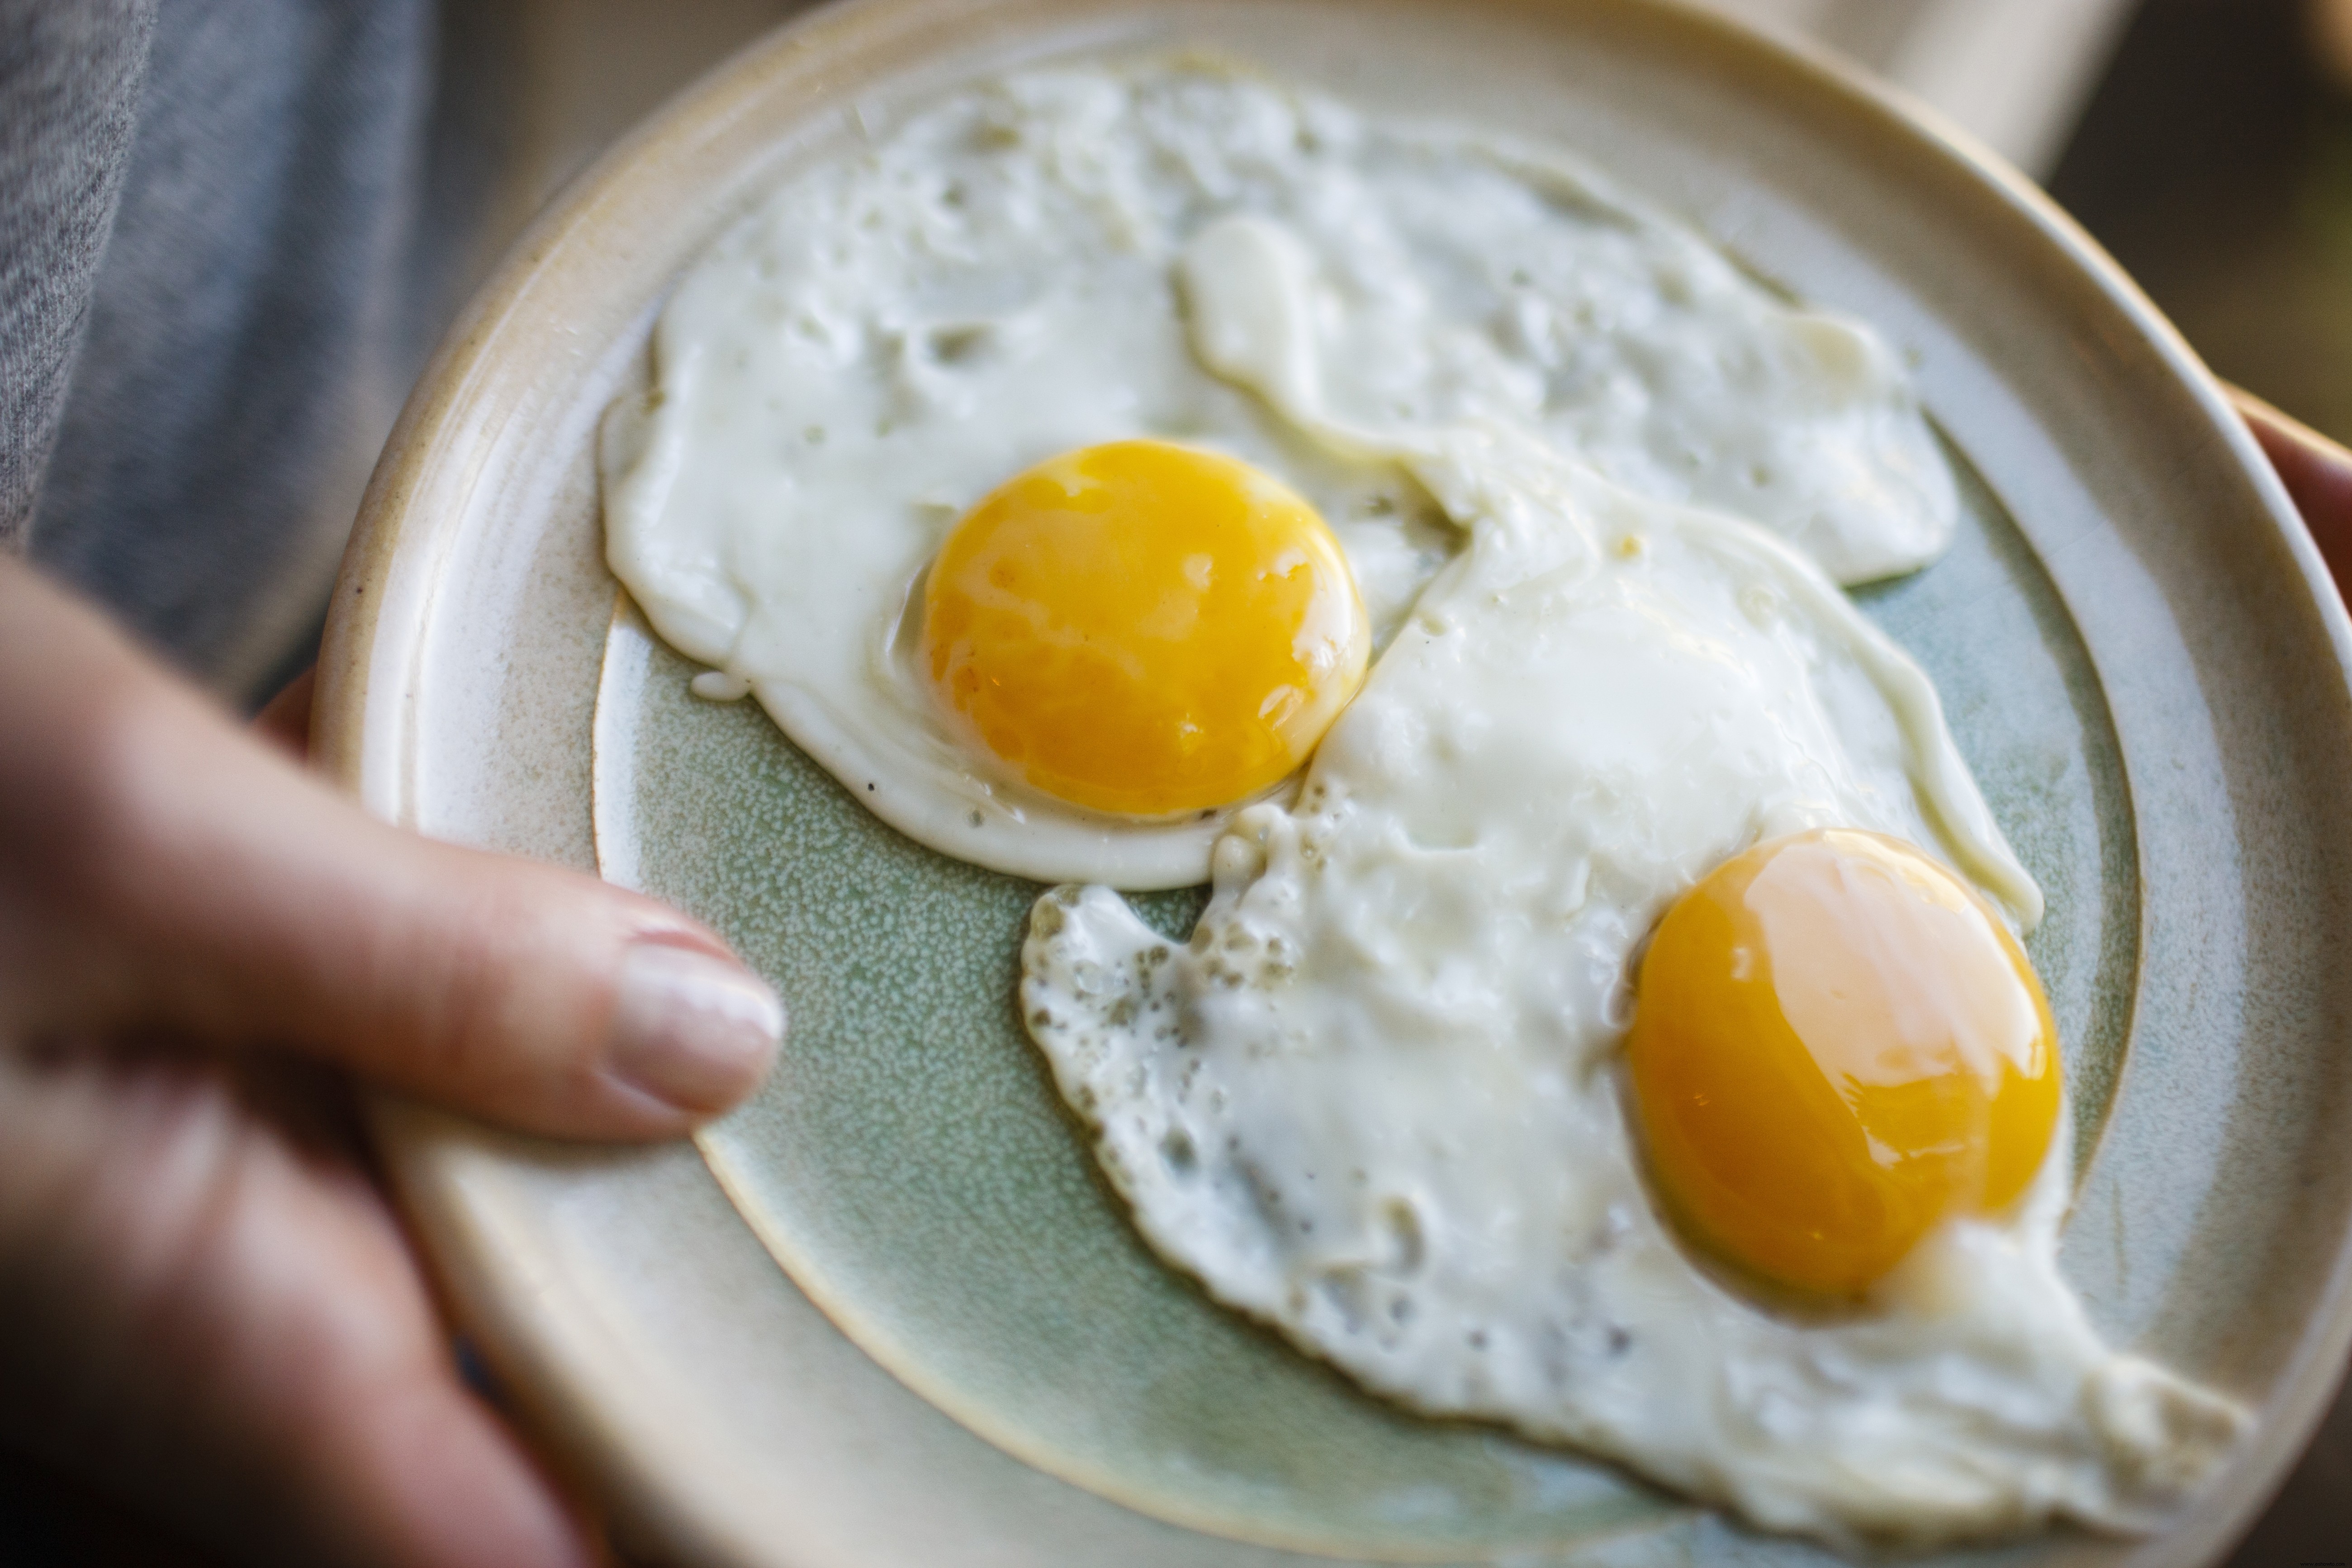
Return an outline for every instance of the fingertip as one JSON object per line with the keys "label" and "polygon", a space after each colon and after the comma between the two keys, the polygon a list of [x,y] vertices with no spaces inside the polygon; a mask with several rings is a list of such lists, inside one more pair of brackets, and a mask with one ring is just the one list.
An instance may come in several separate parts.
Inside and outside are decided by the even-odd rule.
{"label": "fingertip", "polygon": [[221,922],[203,951],[215,1036],[267,1039],[321,1056],[373,1080],[531,1132],[570,1138],[648,1139],[677,1136],[750,1095],[772,1064],[786,1025],[779,998],[707,928],[654,900],[575,870],[416,837],[332,803],[255,851],[269,874],[247,877],[238,918]]}
{"label": "fingertip", "polygon": [[671,909],[619,888],[591,882],[592,894],[559,937],[559,949],[529,943],[536,958],[520,958],[507,968],[509,981],[545,1000],[552,989],[563,992],[568,1022],[554,1026],[555,1010],[491,1008],[509,1021],[536,1016],[535,1025],[495,1030],[507,1037],[504,1047],[484,1041],[493,1057],[507,1049],[545,1062],[562,1081],[471,1105],[524,1130],[562,1137],[642,1140],[678,1137],[751,1096],[771,1070],[790,1026],[778,994],[712,932]]}
{"label": "fingertip", "polygon": [[604,1068],[618,1086],[692,1121],[724,1110],[754,1091],[774,1062],[787,1024],[784,1007],[773,989],[738,963],[711,952],[656,937],[636,941],[625,949],[614,978],[614,996]]}

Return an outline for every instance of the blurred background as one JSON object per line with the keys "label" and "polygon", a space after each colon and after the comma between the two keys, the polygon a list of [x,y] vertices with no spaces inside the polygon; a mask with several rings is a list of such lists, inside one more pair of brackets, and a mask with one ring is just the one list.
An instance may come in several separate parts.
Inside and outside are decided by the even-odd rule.
{"label": "blurred background", "polygon": [[[1771,30],[1801,37],[1863,64],[1997,149],[2045,187],[2135,277],[2216,372],[2339,440],[2352,442],[2352,0],[1704,0]],[[468,151],[446,278],[412,344],[383,360],[376,394],[353,404],[352,450],[374,452],[437,327],[540,206],[614,138],[724,55],[802,6],[791,0],[446,0],[438,55],[457,96],[440,107],[436,134],[460,138]],[[203,1561],[58,1478],[0,1456],[0,1563],[77,1568],[202,1568]],[[2273,1510],[2237,1552],[2231,1568],[2340,1568],[2352,1554],[2352,1402],[2342,1401]],[[290,625],[315,626],[366,468],[364,459],[329,478],[315,507],[320,548],[302,579],[286,584]],[[266,694],[316,635],[297,633],[284,652],[205,672],[233,700]]]}

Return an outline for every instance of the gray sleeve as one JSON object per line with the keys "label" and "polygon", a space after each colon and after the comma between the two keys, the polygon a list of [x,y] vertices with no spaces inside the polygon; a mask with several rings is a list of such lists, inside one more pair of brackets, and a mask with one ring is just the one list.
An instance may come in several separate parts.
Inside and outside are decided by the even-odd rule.
{"label": "gray sleeve", "polygon": [[0,0],[0,548],[20,549],[57,435],[100,264],[114,218],[132,141],[155,16],[154,0]]}
{"label": "gray sleeve", "polygon": [[362,488],[427,342],[409,299],[421,276],[419,216],[436,89],[435,9],[430,0],[172,0],[159,9],[118,206],[26,545],[33,560],[100,602],[157,650],[228,698],[249,700],[316,647],[316,631]]}

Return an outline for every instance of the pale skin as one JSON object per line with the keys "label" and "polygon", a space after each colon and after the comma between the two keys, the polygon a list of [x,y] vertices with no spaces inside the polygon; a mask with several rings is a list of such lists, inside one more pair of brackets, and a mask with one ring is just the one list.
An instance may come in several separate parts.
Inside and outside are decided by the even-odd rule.
{"label": "pale skin", "polygon": [[0,1440],[91,1479],[236,1561],[497,1568],[562,1568],[599,1560],[592,1531],[517,1435],[461,1383],[417,1260],[352,1136],[343,1078],[394,1087],[532,1132],[620,1141],[675,1136],[755,1088],[777,1046],[773,999],[707,929],[664,907],[574,872],[433,843],[380,825],[299,766],[308,689],[297,689],[248,733],[24,565],[0,561]]}
{"label": "pale skin", "polygon": [[[382,1084],[536,1133],[621,1141],[675,1136],[751,1091],[774,1057],[782,1014],[712,932],[676,912],[577,873],[434,843],[382,826],[303,770],[307,680],[245,731],[29,569],[0,559],[0,1445],[38,1454],[237,1561],[440,1568],[564,1568],[603,1560],[597,1532],[552,1470],[460,1380],[420,1263],[365,1162],[347,1086]],[[2249,398],[2242,406],[2341,583],[2352,578],[2352,457]]]}

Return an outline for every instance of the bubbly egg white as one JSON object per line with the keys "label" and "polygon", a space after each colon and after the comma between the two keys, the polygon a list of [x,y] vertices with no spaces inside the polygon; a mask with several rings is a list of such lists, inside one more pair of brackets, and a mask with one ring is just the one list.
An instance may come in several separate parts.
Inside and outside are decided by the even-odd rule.
{"label": "bubbly egg white", "polygon": [[1947,1226],[1852,1321],[1809,1324],[1773,1314],[1717,1282],[1675,1242],[1643,1187],[1616,1068],[1634,948],[1673,899],[1719,861],[1763,836],[1842,824],[1948,847],[1927,818],[1968,817],[1974,807],[1913,786],[1936,772],[1869,671],[1871,648],[1767,541],[1584,484],[1528,504],[1517,521],[1555,521],[1549,532],[1482,518],[1466,554],[1432,589],[1318,754],[1296,807],[1255,806],[1217,846],[1213,897],[1187,945],[1160,939],[1109,889],[1062,888],[1039,903],[1023,957],[1026,1021],[1144,1234],[1164,1256],[1373,1388],[1434,1414],[1484,1415],[1593,1449],[1774,1529],[1925,1543],[2071,1519],[2119,1529],[2158,1524],[2227,1447],[2242,1418],[2230,1405],[2098,1342],[2054,1267],[2066,1190],[2063,1136],[2030,1199],[1999,1222]]}
{"label": "bubbly egg white", "polygon": [[1040,900],[1023,954],[1025,1020],[1143,1232],[1161,1254],[1371,1387],[1433,1414],[1497,1417],[1541,1438],[1576,1442],[1773,1529],[1920,1546],[2067,1519],[2123,1531],[2158,1526],[2227,1450],[2245,1420],[2234,1405],[2098,1341],[2054,1263],[2067,1191],[2063,1135],[2014,1213],[1946,1224],[1849,1318],[1812,1322],[1771,1310],[1718,1280],[1675,1241],[1643,1185],[1618,1068],[1634,952],[1672,900],[1759,838],[1828,825],[1886,832],[1947,855],[2014,910],[2038,897],[1999,838],[1916,675],[1804,560],[1759,529],[1635,497],[1545,453],[1466,440],[1418,460],[1472,531],[1469,547],[1432,585],[1311,765],[1298,803],[1244,810],[1215,849],[1213,896],[1187,945],[1160,938],[1109,889],[1063,887]]}
{"label": "bubbly egg white", "polygon": [[1016,874],[1150,889],[1202,881],[1225,813],[1170,823],[1116,819],[1044,798],[969,746],[913,668],[907,610],[922,570],[955,518],[1003,480],[1045,457],[1139,435],[1197,443],[1255,462],[1309,497],[1336,529],[1383,640],[1459,540],[1397,466],[1312,440],[1195,359],[1187,339],[1177,263],[1202,229],[1236,212],[1276,221],[1318,264],[1313,327],[1339,420],[1414,426],[1483,416],[1534,432],[1636,492],[1732,509],[1801,543],[1843,582],[1911,569],[1943,547],[1957,511],[1952,479],[1890,351],[1864,328],[1777,300],[1703,243],[1557,153],[1473,132],[1398,123],[1215,70],[1038,72],[956,93],[862,152],[811,168],[719,241],[685,278],[657,323],[652,387],[608,416],[602,460],[609,562],[663,637],[713,669],[696,688],[710,697],[754,693],[782,728],[887,822],[949,855]]}
{"label": "bubbly egg white", "polygon": [[1833,825],[1892,834],[1947,858],[2026,926],[2042,908],[1953,745],[1930,684],[1790,542],[1739,519],[1638,495],[1491,409],[1429,424],[1339,409],[1318,324],[1318,258],[1282,224],[1234,215],[1202,229],[1181,260],[1198,355],[1335,451],[1402,462],[1468,533],[1468,546],[1431,584],[1313,763],[1296,805],[1250,807],[1215,847],[1213,896],[1187,945],[1164,942],[1107,888],[1061,888],[1039,902],[1023,956],[1026,1022],[1149,1240],[1211,1289],[1376,1388],[1433,1414],[1483,1415],[1591,1447],[1767,1526],[1829,1539],[1929,1544],[2070,1520],[2121,1531],[2157,1527],[2229,1449],[2246,1420],[2236,1405],[2101,1342],[2055,1267],[2068,1182],[2063,1135],[2012,1213],[1947,1222],[1848,1317],[1806,1321],[1727,1288],[1675,1240],[1643,1184],[1619,1065],[1636,949],[1675,897],[1758,840]]}
{"label": "bubbly egg white", "polygon": [[[1779,300],[1700,241],[1557,153],[1474,132],[1402,123],[1208,69],[1038,72],[956,93],[859,153],[813,167],[720,241],[683,281],[656,329],[653,387],[608,417],[603,462],[610,562],[665,638],[711,667],[698,691],[756,696],[788,733],[889,823],[953,857],[1068,886],[1040,900],[1022,955],[1028,1026],[1144,1233],[1166,1258],[1371,1387],[1434,1414],[1486,1416],[1589,1448],[1775,1529],[1926,1542],[2071,1518],[2116,1529],[2152,1525],[2212,1466],[2244,1419],[2234,1405],[2098,1342],[2054,1268],[2065,1139],[2014,1214],[1947,1226],[1853,1314],[1801,1321],[1726,1287],[1668,1233],[1643,1187],[1617,1070],[1634,952],[1673,897],[1759,837],[1829,825],[1892,833],[1948,860],[2026,927],[2041,906],[1953,745],[1929,683],[1835,588],[1931,561],[1955,525],[1953,481],[1890,350],[1865,328]],[[921,573],[956,517],[1015,472],[1067,449],[1136,436],[1196,442],[1259,464],[1318,504],[1346,550],[1385,650],[1295,792],[1182,823],[1122,821],[1045,800],[964,746],[910,661]],[[1189,944],[1163,942],[1113,891],[1195,883],[1213,872],[1213,897]]]}

